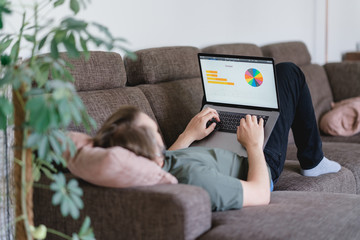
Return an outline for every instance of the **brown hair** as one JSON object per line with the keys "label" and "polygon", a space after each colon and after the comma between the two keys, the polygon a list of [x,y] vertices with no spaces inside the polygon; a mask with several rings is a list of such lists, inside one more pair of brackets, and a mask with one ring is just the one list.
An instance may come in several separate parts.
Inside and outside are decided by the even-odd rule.
{"label": "brown hair", "polygon": [[141,111],[135,107],[131,106],[122,106],[113,114],[108,118],[99,130],[93,140],[95,146],[106,148],[117,146],[123,147],[133,152],[137,155],[139,155],[149,159],[154,160],[156,156],[156,147],[157,149],[155,138],[150,130],[146,127],[142,126],[138,126],[136,121]]}

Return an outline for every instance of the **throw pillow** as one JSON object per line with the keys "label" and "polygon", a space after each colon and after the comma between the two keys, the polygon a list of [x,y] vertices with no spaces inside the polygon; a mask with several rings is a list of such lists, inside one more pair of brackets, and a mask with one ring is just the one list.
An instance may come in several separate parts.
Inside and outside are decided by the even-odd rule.
{"label": "throw pillow", "polygon": [[332,104],[332,109],[324,115],[321,119],[320,124],[320,128],[324,133],[335,136],[351,136],[355,134],[360,132],[360,97],[354,97],[356,98],[351,98]]}
{"label": "throw pillow", "polygon": [[65,155],[70,172],[76,176],[95,185],[119,188],[160,184],[175,184],[178,182],[176,178],[163,170],[154,162],[142,157],[136,155],[132,152],[121,147],[103,148],[97,147],[93,147],[93,143],[91,137],[83,133],[75,132],[69,132],[68,135],[76,145],[77,151],[75,156],[71,158],[69,153]]}

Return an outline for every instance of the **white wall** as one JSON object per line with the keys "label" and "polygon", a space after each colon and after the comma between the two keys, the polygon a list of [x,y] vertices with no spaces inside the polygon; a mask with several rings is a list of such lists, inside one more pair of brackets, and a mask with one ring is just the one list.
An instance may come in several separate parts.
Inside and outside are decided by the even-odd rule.
{"label": "white wall", "polygon": [[[154,47],[181,45],[189,45],[201,48],[212,44],[231,43],[254,43],[261,46],[269,43],[299,40],[305,42],[312,56],[313,62],[321,64],[325,62],[325,0],[254,0],[248,1],[240,0],[129,0],[92,0],[85,11],[79,14],[80,18],[101,23],[107,26],[115,36],[124,37],[129,41],[128,47],[133,50]],[[360,42],[360,0],[329,0],[329,38],[328,61],[341,61],[342,54],[347,51],[355,51],[356,42]],[[59,11],[59,16],[63,16],[64,12]],[[22,0],[26,2],[30,0]]]}

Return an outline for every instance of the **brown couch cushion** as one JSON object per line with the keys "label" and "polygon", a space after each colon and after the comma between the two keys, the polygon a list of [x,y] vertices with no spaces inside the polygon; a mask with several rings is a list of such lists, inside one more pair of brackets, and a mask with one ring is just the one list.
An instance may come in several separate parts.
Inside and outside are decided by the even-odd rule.
{"label": "brown couch cushion", "polygon": [[313,104],[317,121],[319,124],[319,120],[322,115],[331,109],[331,104],[333,100],[332,94],[326,74],[324,68],[319,65],[314,64],[305,65],[300,68],[304,74],[310,91]]}
{"label": "brown couch cushion", "polygon": [[360,233],[358,225],[360,221],[360,196],[347,194],[306,192],[276,191],[271,194],[271,201],[269,206],[250,207],[239,210],[213,213],[212,229],[200,237],[199,240],[225,239],[261,239],[265,240],[269,239],[293,239],[297,240],[308,239],[360,239]]}
{"label": "brown couch cushion", "polygon": [[127,75],[128,77],[127,84],[132,86],[140,84],[150,84],[175,80],[180,79],[184,79],[198,77],[200,76],[200,72],[197,57],[198,49],[194,47],[164,47],[160,48],[155,48],[140,50],[135,53],[139,58],[135,61],[125,57],[125,63]]}
{"label": "brown couch cushion", "polygon": [[274,186],[274,190],[287,191],[301,191],[322,192],[345,193],[352,194],[356,194],[356,182],[353,174],[348,168],[342,167],[341,171],[337,173],[326,174],[316,177],[306,177],[300,174],[300,163],[296,160],[287,160],[285,163],[284,169],[278,181]]}
{"label": "brown couch cushion", "polygon": [[[326,157],[339,163],[341,166],[350,170],[354,176],[356,183],[356,193],[360,195],[360,157],[359,159],[360,153],[360,144],[352,143],[342,143],[336,142],[338,143],[323,142],[323,150]],[[297,150],[294,144],[290,144],[288,148],[287,157],[286,159],[297,159],[296,154]],[[343,184],[349,184],[344,182]]]}
{"label": "brown couch cushion", "polygon": [[204,47],[201,51],[205,53],[225,54],[234,55],[255,56],[263,56],[262,52],[260,48],[254,44],[238,43],[234,43],[232,44],[222,44],[209,46],[205,48]]}
{"label": "brown couch cushion", "polygon": [[176,140],[179,135],[185,128],[187,124],[195,114],[200,111],[203,92],[200,78],[192,78],[157,84],[153,84],[139,85],[138,87],[142,90],[149,101],[152,109],[155,115],[166,144],[169,147]]}
{"label": "brown couch cushion", "polygon": [[343,62],[339,63],[331,63],[324,65],[330,84],[333,94],[335,103],[336,102],[349,98],[360,96],[360,62]]}
{"label": "brown couch cushion", "polygon": [[70,71],[73,76],[75,80],[75,86],[77,91],[82,91],[99,90],[116,88],[125,86],[126,80],[126,74],[124,65],[121,56],[117,53],[110,52],[92,51],[90,57],[87,62],[83,57],[78,59],[71,59],[67,58],[66,54],[62,53],[61,57],[70,62],[73,67]]}
{"label": "brown couch cushion", "polygon": [[306,46],[303,42],[282,42],[284,43],[279,43],[266,45],[262,47],[261,48],[262,51],[264,56],[269,57],[273,57],[276,63],[285,62],[292,62],[299,66],[303,65],[310,64],[311,60],[311,57],[309,52]]}
{"label": "brown couch cushion", "polygon": [[[140,89],[136,87],[128,87],[124,88],[116,88],[107,90],[103,90],[82,92],[78,93],[80,97],[83,101],[85,105],[90,116],[93,117],[97,124],[97,128],[92,130],[90,134],[92,136],[94,136],[96,132],[110,115],[116,111],[122,105],[134,105],[147,114],[156,121],[156,119],[152,111],[149,103],[144,95]],[[70,125],[69,130],[81,132],[85,132],[85,130],[82,126],[78,126]]]}

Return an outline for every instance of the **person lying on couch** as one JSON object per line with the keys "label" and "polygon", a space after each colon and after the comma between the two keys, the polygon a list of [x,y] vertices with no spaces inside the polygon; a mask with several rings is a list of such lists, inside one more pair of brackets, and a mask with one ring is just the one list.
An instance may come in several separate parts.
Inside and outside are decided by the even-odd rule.
{"label": "person lying on couch", "polygon": [[248,157],[243,157],[223,149],[199,147],[188,147],[195,141],[200,140],[207,136],[214,130],[216,122],[206,128],[206,123],[213,118],[220,122],[218,113],[214,109],[208,108],[203,110],[192,118],[184,131],[170,148],[166,151],[156,123],[146,114],[131,106],[123,106],[108,119],[94,137],[94,146],[106,148],[116,146],[121,146],[139,155],[154,161],[162,168],[176,177],[180,183],[193,185],[202,187],[209,193],[213,211],[221,211],[231,209],[237,209],[247,206],[265,205],[270,203],[270,194],[284,167],[289,131],[292,127],[295,143],[298,150],[297,154],[301,167],[301,173],[305,176],[316,176],[328,173],[337,172],[342,168],[339,164],[324,157],[322,149],[322,142],[320,138],[310,95],[303,73],[297,66],[291,63],[276,64],[280,102],[280,116],[266,145],[263,150],[264,137],[263,120],[257,121],[257,117],[248,115],[245,119],[241,119],[237,132],[237,140],[247,149]]}

